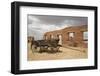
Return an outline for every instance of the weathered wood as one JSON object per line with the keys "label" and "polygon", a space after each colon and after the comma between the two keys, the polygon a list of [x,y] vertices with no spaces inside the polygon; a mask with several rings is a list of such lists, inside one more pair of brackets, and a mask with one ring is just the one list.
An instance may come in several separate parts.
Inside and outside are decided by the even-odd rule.
{"label": "weathered wood", "polygon": [[41,53],[44,52],[55,52],[59,51],[59,49],[60,45],[58,44],[59,40],[57,39],[52,39],[50,40],[40,40],[34,41],[33,40],[32,45],[35,45],[35,49],[39,52]]}

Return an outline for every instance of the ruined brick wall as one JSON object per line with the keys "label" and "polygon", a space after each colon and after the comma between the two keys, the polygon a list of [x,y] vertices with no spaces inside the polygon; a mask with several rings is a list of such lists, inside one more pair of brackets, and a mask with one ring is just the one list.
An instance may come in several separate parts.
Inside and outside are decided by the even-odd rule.
{"label": "ruined brick wall", "polygon": [[47,32],[44,34],[44,38],[45,40],[47,36],[47,39],[51,39],[53,35],[53,38],[56,38],[54,39],[59,38],[57,36],[62,34],[62,30],[57,30],[53,31]]}
{"label": "ruined brick wall", "polygon": [[[53,38],[57,38],[58,35],[61,35],[62,36],[61,43],[62,41],[62,46],[66,47],[67,46],[83,47],[87,47],[87,41],[85,40],[83,40],[83,32],[87,31],[88,27],[87,29],[87,26],[83,25],[85,26],[81,26],[67,27],[63,29],[59,30],[58,30],[47,32],[44,34],[44,39],[51,39],[51,36],[53,36]],[[70,40],[69,33],[74,33],[74,37],[71,39]]]}

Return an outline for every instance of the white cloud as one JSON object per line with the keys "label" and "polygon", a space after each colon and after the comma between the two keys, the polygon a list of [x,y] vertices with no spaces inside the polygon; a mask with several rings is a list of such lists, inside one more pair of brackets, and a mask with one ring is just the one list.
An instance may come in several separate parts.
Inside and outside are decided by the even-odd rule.
{"label": "white cloud", "polygon": [[40,20],[34,16],[30,16],[29,14],[28,19],[29,19],[33,21],[33,22],[36,21],[34,22],[39,22]]}
{"label": "white cloud", "polygon": [[56,30],[63,29],[61,28],[68,27],[66,25],[60,26],[62,27],[55,25],[48,25],[35,22],[33,23],[28,25],[28,35],[30,36],[34,36],[36,40],[37,39],[42,39],[45,32]]}
{"label": "white cloud", "polygon": [[[57,18],[53,16],[53,18],[51,17],[40,16],[42,17],[40,19],[38,16],[30,15],[28,16],[28,20],[30,23],[28,25],[28,36],[34,36],[36,40],[38,40],[42,39],[45,32],[56,30],[59,30],[66,27],[71,26],[74,24],[74,26],[76,22],[76,24],[80,24],[81,21],[73,20],[72,18],[72,20],[66,17],[68,19],[64,19],[61,17],[63,19],[62,23],[61,21],[59,22],[60,21],[57,22]],[[56,21],[56,23],[55,23],[53,19],[55,19]],[[51,20],[53,21],[50,21]]]}

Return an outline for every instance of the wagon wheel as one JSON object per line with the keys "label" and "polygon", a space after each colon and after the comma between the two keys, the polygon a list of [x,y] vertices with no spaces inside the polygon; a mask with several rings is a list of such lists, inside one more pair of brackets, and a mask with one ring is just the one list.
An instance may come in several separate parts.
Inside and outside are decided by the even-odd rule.
{"label": "wagon wheel", "polygon": [[53,53],[54,51],[54,47],[48,47],[48,51],[49,53]]}
{"label": "wagon wheel", "polygon": [[38,51],[39,53],[43,53],[45,50],[44,46],[40,46]]}
{"label": "wagon wheel", "polygon": [[36,45],[32,45],[32,53],[36,52],[37,46]]}
{"label": "wagon wheel", "polygon": [[62,45],[58,45],[57,49],[58,47],[58,52],[62,52],[62,50],[60,50],[60,47],[62,47]]}
{"label": "wagon wheel", "polygon": [[59,48],[61,47],[59,46],[55,47],[53,47],[53,52],[60,52]]}
{"label": "wagon wheel", "polygon": [[37,52],[40,52],[41,48],[39,47],[37,47]]}
{"label": "wagon wheel", "polygon": [[59,50],[60,46],[57,46],[57,52],[61,51]]}
{"label": "wagon wheel", "polygon": [[46,49],[48,49],[48,46],[43,47]]}
{"label": "wagon wheel", "polygon": [[58,50],[57,46],[56,48],[55,46],[53,49],[54,52],[57,52]]}

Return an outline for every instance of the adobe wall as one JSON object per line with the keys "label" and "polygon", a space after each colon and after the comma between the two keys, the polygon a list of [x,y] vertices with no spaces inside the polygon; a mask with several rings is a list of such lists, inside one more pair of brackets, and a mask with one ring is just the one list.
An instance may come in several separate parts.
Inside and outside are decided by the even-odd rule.
{"label": "adobe wall", "polygon": [[[59,30],[58,30],[47,32],[44,34],[44,40],[46,35],[49,40],[51,35],[53,35],[56,39],[57,35],[61,35],[62,37],[62,46],[66,47],[67,46],[73,46],[78,47],[76,46],[81,47],[87,47],[87,43],[85,43],[85,41],[83,39],[83,32],[86,31],[87,31],[87,26],[80,26],[76,27],[69,27]],[[74,37],[71,41],[69,38],[69,34],[67,34],[71,32],[74,32]]]}

